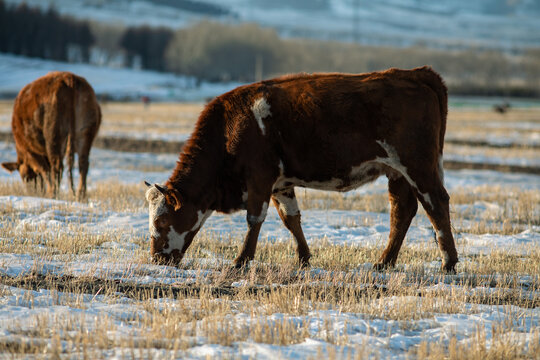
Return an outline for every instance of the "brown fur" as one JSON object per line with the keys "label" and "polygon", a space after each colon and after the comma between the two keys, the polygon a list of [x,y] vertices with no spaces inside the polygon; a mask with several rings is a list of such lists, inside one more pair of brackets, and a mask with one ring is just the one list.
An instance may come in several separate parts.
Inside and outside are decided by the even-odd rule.
{"label": "brown fur", "polygon": [[[164,190],[168,211],[156,219],[156,227],[165,238],[160,239],[160,246],[152,246],[152,255],[161,260],[180,260],[198,229],[192,229],[197,220],[196,211],[216,210],[227,213],[242,209],[247,209],[248,231],[243,248],[235,263],[240,266],[253,258],[260,226],[264,218],[264,206],[272,199],[286,227],[291,231],[298,243],[298,252],[301,263],[306,265],[310,256],[300,223],[300,214],[296,209],[294,186],[310,187],[346,191],[373,180],[384,173],[388,177],[391,208],[391,230],[388,245],[381,257],[378,267],[394,265],[405,234],[417,209],[417,199],[421,202],[437,232],[445,270],[452,271],[458,259],[451,231],[448,205],[449,197],[443,185],[443,174],[439,172],[439,160],[442,155],[447,112],[447,90],[440,76],[428,67],[409,70],[392,69],[382,72],[355,75],[347,74],[307,74],[291,75],[240,87],[217,98],[206,106]],[[166,251],[168,226],[172,226],[178,234],[187,234],[182,250]],[[263,96],[269,105],[270,115],[263,118],[264,134],[252,111],[252,104]],[[247,192],[247,201],[242,197]]]}
{"label": "brown fur", "polygon": [[71,188],[75,192],[73,182],[72,170],[75,152],[78,156],[80,178],[77,195],[83,198],[86,194],[86,178],[88,170],[90,148],[99,128],[101,121],[101,111],[94,92],[92,88],[85,79],[68,72],[52,72],[26,85],[19,93],[15,101],[12,120],[12,129],[17,151],[17,163],[2,163],[3,167],[9,171],[19,170],[22,180],[28,182],[40,183],[42,188],[45,180],[49,196],[55,196],[58,190],[63,172],[63,159],[67,152],[69,173]]}

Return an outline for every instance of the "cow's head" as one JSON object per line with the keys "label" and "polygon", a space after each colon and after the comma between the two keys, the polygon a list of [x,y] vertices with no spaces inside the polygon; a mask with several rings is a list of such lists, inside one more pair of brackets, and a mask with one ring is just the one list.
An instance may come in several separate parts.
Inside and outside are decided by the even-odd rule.
{"label": "cow's head", "polygon": [[21,177],[24,182],[28,183],[37,179],[38,175],[32,168],[25,163],[13,162],[5,162],[0,165],[9,172],[18,171]]}
{"label": "cow's head", "polygon": [[154,260],[159,263],[179,263],[194,237],[212,211],[205,209],[199,209],[196,205],[184,200],[180,194],[176,189],[155,184],[151,185],[145,182],[148,188],[146,192],[146,199],[149,204],[149,228],[151,239],[151,254]]}

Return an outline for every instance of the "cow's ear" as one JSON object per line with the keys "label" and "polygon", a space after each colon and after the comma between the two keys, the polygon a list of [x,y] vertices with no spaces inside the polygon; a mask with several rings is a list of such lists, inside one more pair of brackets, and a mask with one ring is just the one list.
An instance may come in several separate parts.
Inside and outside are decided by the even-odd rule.
{"label": "cow's ear", "polygon": [[182,196],[179,191],[173,188],[167,190],[167,194],[170,200],[171,205],[173,206],[175,211],[179,210],[182,206],[183,200]]}
{"label": "cow's ear", "polygon": [[17,163],[15,162],[5,162],[0,165],[5,169],[10,172],[17,171],[19,167]]}

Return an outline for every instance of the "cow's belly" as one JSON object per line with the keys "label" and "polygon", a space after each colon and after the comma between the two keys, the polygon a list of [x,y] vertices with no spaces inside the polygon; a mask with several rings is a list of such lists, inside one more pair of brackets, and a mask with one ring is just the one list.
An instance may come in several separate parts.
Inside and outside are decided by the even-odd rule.
{"label": "cow's belly", "polygon": [[341,176],[337,176],[322,180],[312,180],[304,178],[300,176],[289,177],[282,174],[276,181],[273,187],[274,192],[278,192],[281,190],[296,186],[321,190],[346,192],[373,181],[381,175],[385,173],[385,167],[381,164],[373,161],[357,166],[352,167],[348,174]]}

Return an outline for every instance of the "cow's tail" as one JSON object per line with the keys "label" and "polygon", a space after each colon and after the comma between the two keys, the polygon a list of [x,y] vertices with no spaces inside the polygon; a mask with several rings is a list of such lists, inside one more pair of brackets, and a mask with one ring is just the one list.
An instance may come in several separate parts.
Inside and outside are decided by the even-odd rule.
{"label": "cow's tail", "polygon": [[69,180],[71,189],[74,194],[75,194],[75,192],[73,178],[74,155],[73,137],[71,133],[68,136],[67,146],[67,150],[68,160],[67,159],[68,166]]}
{"label": "cow's tail", "polygon": [[428,66],[418,69],[422,71],[423,75],[423,81],[434,91],[437,96],[439,105],[440,121],[438,148],[438,169],[439,177],[444,185],[443,155],[443,150],[447,119],[448,107],[448,90],[441,76],[429,67]]}

